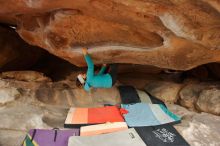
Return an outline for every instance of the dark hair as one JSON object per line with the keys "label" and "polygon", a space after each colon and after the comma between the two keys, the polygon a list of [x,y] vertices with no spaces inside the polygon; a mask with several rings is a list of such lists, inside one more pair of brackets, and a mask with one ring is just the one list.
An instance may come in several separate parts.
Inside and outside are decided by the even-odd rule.
{"label": "dark hair", "polygon": [[82,85],[78,78],[76,80],[76,87],[81,88],[82,88]]}

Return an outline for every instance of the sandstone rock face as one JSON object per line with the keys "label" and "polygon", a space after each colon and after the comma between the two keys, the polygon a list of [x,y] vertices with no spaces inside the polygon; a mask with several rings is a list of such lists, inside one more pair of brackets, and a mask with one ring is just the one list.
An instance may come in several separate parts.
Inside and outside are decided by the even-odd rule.
{"label": "sandstone rock face", "polygon": [[151,94],[152,95],[160,99],[165,102],[171,103],[175,103],[178,100],[179,96],[179,92],[182,86],[182,84],[172,83],[174,82],[157,81],[153,81],[155,82],[151,82],[146,85],[145,90]]}
{"label": "sandstone rock face", "polygon": [[32,81],[36,81],[40,82],[45,81],[51,81],[51,79],[43,75],[43,73],[41,73],[33,71],[10,71],[8,72],[4,72],[0,74],[0,78],[5,79],[11,79],[23,81],[28,81],[26,82]]}
{"label": "sandstone rock face", "polygon": [[136,88],[142,90],[144,90],[145,86],[150,83],[156,80],[156,81],[159,80],[157,75],[153,74],[140,73],[136,73],[132,72],[131,73],[127,73],[121,74],[118,75],[119,84],[128,85],[134,86]]}
{"label": "sandstone rock face", "polygon": [[220,115],[220,90],[216,88],[211,88],[213,89],[209,89],[203,90],[200,94],[200,95],[196,104],[196,107],[201,111],[202,111],[215,114],[218,115]]}
{"label": "sandstone rock face", "polygon": [[3,104],[13,101],[20,96],[20,92],[15,88],[6,88],[2,87],[4,88],[0,88],[0,104]]}
{"label": "sandstone rock face", "polygon": [[56,84],[44,84],[40,85],[38,89],[36,91],[35,95],[38,100],[39,101],[45,104],[51,105],[55,105],[61,107],[68,107],[72,106],[79,107],[94,107],[101,106],[105,104],[110,104],[112,105],[119,104],[121,100],[120,101],[120,96],[119,92],[116,87],[109,89],[94,89],[90,92],[86,92],[84,89],[74,88],[71,87],[67,84],[58,83]]}
{"label": "sandstone rock face", "polygon": [[17,25],[17,31],[22,38],[30,44],[39,46],[47,50],[51,53],[79,66],[86,66],[81,52],[80,47],[90,47],[89,51],[96,64],[109,63],[127,63],[151,65],[163,68],[167,68],[179,70],[187,70],[202,64],[220,61],[220,13],[220,2],[217,0],[183,0],[179,1],[175,0],[140,0],[136,1],[124,0],[90,0],[86,1],[76,0],[57,0],[52,2],[49,0],[42,0],[34,1],[22,0],[16,3],[12,0],[0,1],[2,9],[0,11],[0,21],[3,22]]}
{"label": "sandstone rock face", "polygon": [[25,131],[13,130],[0,130],[0,145],[5,146],[19,146],[20,143],[24,140],[24,136],[26,133]]}
{"label": "sandstone rock face", "polygon": [[184,108],[177,105],[168,105],[168,108],[173,112],[178,115],[182,117],[182,119],[181,123],[174,126],[177,130],[185,139],[191,146],[206,146],[211,145],[216,146],[220,145],[220,139],[219,135],[220,133],[220,129],[219,131],[220,125],[218,124],[220,121],[220,120],[219,116],[211,115],[212,114],[203,113],[197,114],[199,113],[192,112]]}
{"label": "sandstone rock face", "polygon": [[18,70],[25,69],[30,67],[37,62],[43,53],[44,51],[37,47],[32,47],[34,46],[29,45],[20,38],[14,30],[7,27],[4,27],[0,26],[0,71],[11,70]]}
{"label": "sandstone rock face", "polygon": [[[0,118],[3,124],[0,125],[0,128],[3,129],[12,129],[27,130],[30,128],[34,127],[45,128],[49,128],[49,127],[43,120],[43,116],[45,115],[44,110],[41,109],[41,108],[29,105],[25,105],[21,103],[17,102],[17,106],[8,107],[6,110],[6,108],[2,110],[1,111],[1,116]],[[12,120],[14,116],[15,118],[16,116],[16,120],[20,122],[16,124],[15,124],[14,120]]]}
{"label": "sandstone rock face", "polygon": [[190,109],[195,109],[195,105],[199,97],[201,91],[207,87],[203,85],[201,85],[198,83],[196,84],[189,84],[184,87],[180,92],[179,94],[180,96],[179,101],[181,105]]}
{"label": "sandstone rock face", "polygon": [[219,82],[207,82],[209,83],[203,82],[199,82],[195,83],[190,83],[186,85],[180,90],[179,95],[180,97],[178,101],[179,101],[180,105],[181,105],[188,108],[192,110],[195,110],[200,112],[204,112],[211,113],[216,115],[220,115],[220,106],[219,87]]}

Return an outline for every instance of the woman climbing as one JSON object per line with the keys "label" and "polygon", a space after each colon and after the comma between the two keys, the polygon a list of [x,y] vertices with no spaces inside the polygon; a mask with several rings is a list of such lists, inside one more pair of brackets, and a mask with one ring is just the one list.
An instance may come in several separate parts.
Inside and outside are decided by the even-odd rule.
{"label": "woman climbing", "polygon": [[109,71],[106,73],[105,73],[107,68],[106,64],[104,64],[98,74],[95,74],[94,68],[94,64],[91,58],[88,53],[87,48],[83,48],[82,51],[88,67],[87,73],[85,74],[80,74],[77,76],[76,85],[79,87],[85,87],[83,88],[87,91],[90,91],[90,88],[110,88],[115,84],[117,76],[117,65],[115,64],[109,66]]}

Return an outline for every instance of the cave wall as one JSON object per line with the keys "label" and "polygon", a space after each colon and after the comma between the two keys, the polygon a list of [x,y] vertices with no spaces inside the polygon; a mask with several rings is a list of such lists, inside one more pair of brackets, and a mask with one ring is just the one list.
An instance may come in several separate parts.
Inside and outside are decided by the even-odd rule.
{"label": "cave wall", "polygon": [[19,37],[19,36],[15,31],[15,30],[4,25],[0,25],[0,72],[4,71],[17,70],[23,70],[28,69],[38,62],[46,53],[47,52],[38,47],[35,47],[28,44],[23,40]]}
{"label": "cave wall", "polygon": [[220,12],[220,4],[219,0],[165,0],[139,0],[135,1],[125,0],[118,1],[114,0],[58,0],[52,2],[48,0],[21,0],[15,3],[11,0],[0,2],[2,8],[0,11],[0,21],[5,23],[17,25],[17,31],[22,38],[30,44],[41,47],[53,54],[70,62],[78,66],[86,66],[80,48],[83,47],[90,47],[89,51],[96,64],[109,63],[127,63],[158,66],[156,67],[180,70],[187,70],[203,64],[220,61]]}

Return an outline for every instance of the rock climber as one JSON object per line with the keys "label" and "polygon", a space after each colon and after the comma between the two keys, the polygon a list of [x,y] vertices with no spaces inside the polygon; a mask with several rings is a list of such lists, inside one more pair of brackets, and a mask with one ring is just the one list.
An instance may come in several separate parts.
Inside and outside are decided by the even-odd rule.
{"label": "rock climber", "polygon": [[116,83],[117,73],[117,65],[115,64],[109,65],[109,68],[107,72],[107,65],[105,64],[104,63],[100,71],[96,74],[95,73],[94,68],[94,64],[88,52],[87,48],[83,48],[82,51],[88,67],[86,75],[85,73],[78,74],[76,81],[76,86],[79,87],[83,87],[86,91],[90,91],[91,88],[110,88]]}

